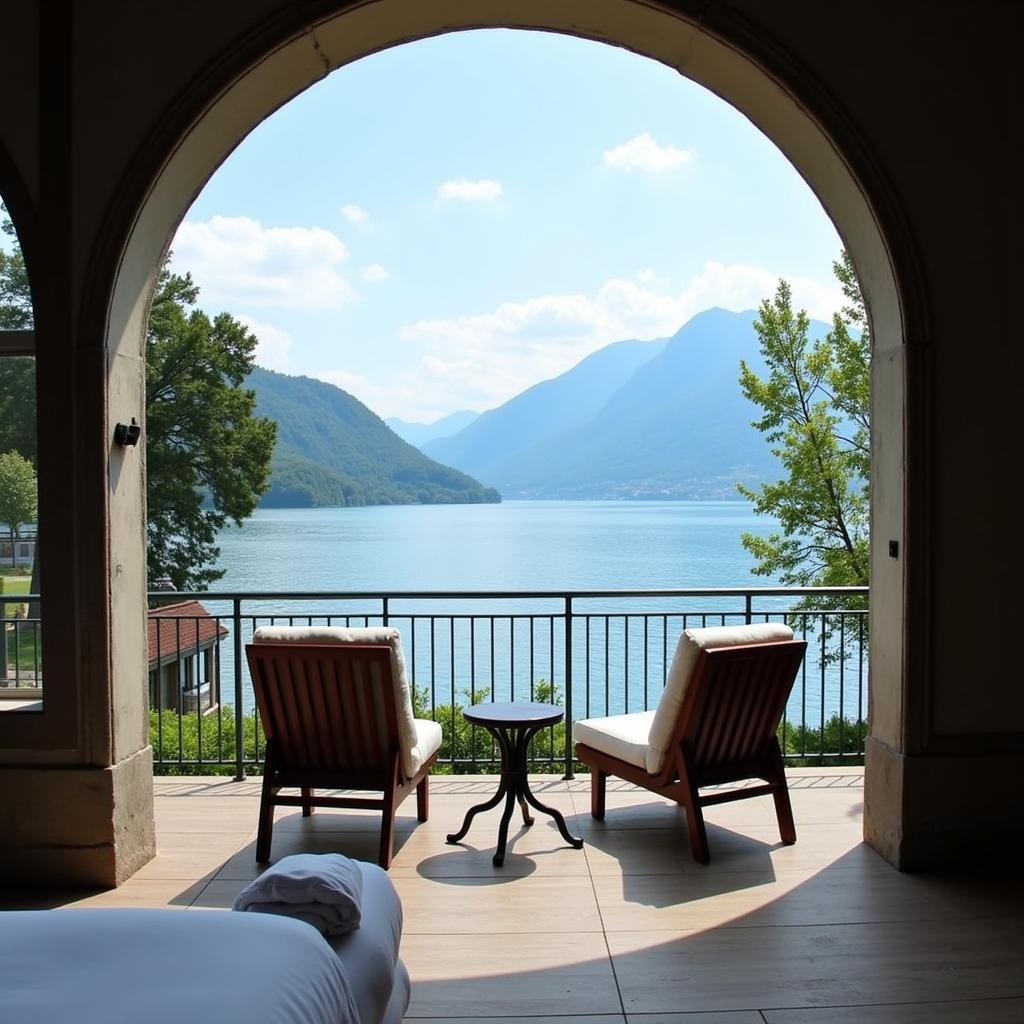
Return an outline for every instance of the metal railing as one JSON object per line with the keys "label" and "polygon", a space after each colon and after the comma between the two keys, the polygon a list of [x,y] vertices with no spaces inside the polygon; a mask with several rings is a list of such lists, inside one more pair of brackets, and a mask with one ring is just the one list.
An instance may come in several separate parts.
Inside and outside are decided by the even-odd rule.
{"label": "metal railing", "polygon": [[38,699],[42,693],[42,639],[38,594],[9,594],[0,592],[0,711],[4,708],[6,700],[15,699],[19,702]]}
{"label": "metal railing", "polygon": [[[868,621],[866,588],[764,588],[672,590],[453,592],[260,592],[153,593],[149,627],[151,724],[155,772],[167,774],[234,773],[238,779],[261,764],[264,745],[243,649],[260,625],[392,625],[399,629],[418,716],[438,719],[446,736],[438,764],[463,773],[495,769],[497,755],[488,735],[465,724],[459,709],[476,700],[541,700],[565,707],[565,720],[536,738],[531,749],[531,769],[573,774],[571,727],[576,719],[651,709],[658,703],[678,636],[689,627],[786,620],[809,645],[779,733],[788,760],[835,764],[862,758],[866,729]],[[198,691],[205,695],[201,702],[187,699]]]}

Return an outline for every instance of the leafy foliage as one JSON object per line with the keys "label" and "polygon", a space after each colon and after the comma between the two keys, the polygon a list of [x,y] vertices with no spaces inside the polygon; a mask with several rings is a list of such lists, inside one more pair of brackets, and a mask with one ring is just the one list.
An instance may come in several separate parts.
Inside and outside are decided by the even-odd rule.
{"label": "leafy foliage", "polygon": [[[205,716],[150,709],[150,741],[157,759],[156,772],[165,775],[234,775],[235,719],[230,705],[215,714]],[[841,718],[836,714],[826,721],[824,729],[783,722],[777,732],[784,752],[795,765],[862,764],[867,724],[863,719]],[[421,691],[415,697],[417,717],[434,718],[442,725],[444,737],[435,774],[476,774],[498,770],[499,754],[485,729],[470,726],[457,709],[441,704],[433,712],[422,703],[426,695]],[[560,774],[564,769],[565,722],[540,732],[531,743],[531,772]],[[265,749],[263,736],[253,713],[242,718],[243,757],[246,767],[255,772]],[[536,699],[551,702],[551,689],[543,681],[537,686]],[[480,703],[490,695],[483,689],[467,696],[467,703]],[[576,772],[587,772],[584,766],[576,764]],[[30,657],[23,667],[31,668]]]}
{"label": "leafy foliage", "polygon": [[[235,775],[235,720],[232,708],[226,705],[215,713],[205,716],[190,714],[179,715],[173,710],[149,709],[149,735],[154,754],[156,773],[164,775]],[[242,717],[243,758],[246,765],[255,768],[265,749],[263,736],[253,713]]]}
{"label": "leafy foliage", "polygon": [[[461,714],[461,706],[479,704],[491,698],[488,689],[464,690],[465,705],[438,705],[431,710],[426,690],[415,687],[413,696],[414,714],[421,718],[432,718],[441,724],[443,734],[438,766],[434,771],[439,774],[473,774],[497,772],[500,767],[500,752],[487,729],[469,724]],[[542,730],[531,741],[529,750],[530,770],[539,773],[558,773],[564,770],[566,730],[564,720],[549,728]],[[541,703],[560,704],[559,694],[553,684],[541,679],[535,684],[532,699]]]}
{"label": "leafy foliage", "polygon": [[33,310],[31,294],[24,258],[17,241],[15,230],[2,205],[0,205],[0,231],[15,241],[11,251],[0,250],[0,329],[12,330],[31,329],[33,325]]}
{"label": "leafy foliage", "polygon": [[437,463],[393,433],[380,418],[347,392],[324,382],[304,377],[293,377],[258,368],[249,375],[247,384],[255,390],[258,412],[278,423],[278,443],[273,462],[270,488],[261,504],[286,507],[497,502],[500,495],[458,470]]}
{"label": "leafy foliage", "polygon": [[[865,719],[856,719],[834,715],[825,721],[824,728],[815,728],[805,724],[779,723],[778,736],[784,755],[790,756],[790,763],[819,765],[844,764],[862,764],[865,738],[869,732]],[[801,760],[792,761],[793,755],[797,755]]]}
{"label": "leafy foliage", "polygon": [[[15,451],[34,464],[37,460],[35,361],[32,357],[0,357],[0,451]],[[5,329],[1,321],[0,329]]]}
{"label": "leafy foliage", "polygon": [[849,303],[833,320],[831,331],[817,343],[810,342],[807,312],[793,310],[790,285],[781,280],[773,299],[762,302],[755,326],[768,375],[761,378],[743,360],[740,379],[743,394],[764,412],[754,424],[771,444],[787,475],[782,479],[754,489],[738,484],[740,492],[754,503],[757,512],[778,518],[783,531],[764,538],[744,533],[742,543],[757,558],[756,575],[776,575],[783,584],[833,586],[869,584],[870,373],[870,335],[863,300],[847,253],[833,267]]}
{"label": "leafy foliage", "polygon": [[[199,292],[189,276],[173,275],[165,266],[160,274],[147,332],[146,435],[148,480],[148,568],[151,581],[167,575],[179,589],[203,588],[222,574],[211,568],[219,552],[214,542],[218,530],[229,520],[238,523],[251,513],[267,485],[276,425],[254,416],[254,396],[242,386],[252,369],[256,338],[240,323],[225,312],[212,319],[194,307]],[[13,450],[35,463],[36,455],[35,366],[31,358],[0,359],[0,451]],[[32,302],[23,255],[16,244],[8,252],[0,251],[0,329],[32,328]],[[15,238],[10,220],[3,216],[2,231]]]}
{"label": "leafy foliage", "polygon": [[[0,358],[0,452],[14,450],[35,464],[37,457],[36,428],[36,392],[34,359],[28,357]],[[33,327],[32,299],[23,255],[17,245],[13,226],[0,205],[0,230],[16,242],[10,251],[0,250],[0,330],[25,330]]]}
{"label": "leafy foliage", "polygon": [[35,522],[37,517],[37,483],[35,470],[31,462],[15,450],[0,455],[0,522],[8,527],[13,538],[18,536],[21,526],[27,523]]}
{"label": "leafy foliage", "polygon": [[172,274],[165,266],[159,277],[147,331],[146,377],[148,502],[148,565],[150,580],[168,575],[178,589],[202,588],[223,574],[211,568],[219,552],[214,538],[228,520],[237,524],[252,512],[267,484],[277,429],[272,421],[254,416],[255,396],[242,385],[252,368],[256,337],[226,312],[211,318],[194,307],[199,292],[189,275]]}
{"label": "leafy foliage", "polygon": [[[150,710],[150,741],[157,761],[156,772],[167,775],[234,774],[236,720],[230,706],[204,717],[193,714],[179,715],[171,710]],[[489,733],[466,722],[457,706],[439,705],[431,710],[426,691],[418,688],[414,692],[414,712],[417,717],[436,719],[442,726],[443,739],[438,761],[451,763],[439,763],[434,774],[474,774],[498,770],[500,758]],[[563,722],[538,734],[531,743],[531,770],[539,772],[561,772],[564,768],[565,726]],[[243,760],[253,770],[263,755],[266,743],[254,713],[242,717]],[[557,693],[549,683],[541,679],[535,686],[534,697],[537,701],[558,704]],[[489,698],[487,689],[465,694],[466,703],[479,703]]]}

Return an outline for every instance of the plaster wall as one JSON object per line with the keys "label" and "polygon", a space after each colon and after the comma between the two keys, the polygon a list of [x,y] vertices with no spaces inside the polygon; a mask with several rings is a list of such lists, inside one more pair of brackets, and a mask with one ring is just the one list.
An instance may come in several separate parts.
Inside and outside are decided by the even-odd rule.
{"label": "plaster wall", "polygon": [[[1016,392],[1021,356],[1014,339],[1015,282],[1023,268],[1019,244],[1024,218],[1017,185],[1020,109],[1024,86],[1024,68],[1015,52],[1024,21],[1020,4],[953,1],[940,4],[917,2],[886,5],[773,5],[771,29],[827,86],[880,162],[919,263],[921,308],[906,309],[908,361],[925,410],[916,409],[909,444],[928,463],[908,485],[919,497],[913,544],[908,557],[916,559],[913,601],[927,609],[912,655],[920,684],[911,695],[912,750],[947,749],[953,737],[978,737],[979,750],[1024,732],[1024,694],[1000,644],[970,642],[967,635],[989,630],[1014,613],[1016,584],[1024,567],[1014,545],[1014,506],[1009,497],[1009,467],[1021,459]],[[764,15],[764,5],[744,0],[738,3],[753,20]],[[876,406],[876,426],[899,410]],[[882,610],[873,609],[873,632]]]}

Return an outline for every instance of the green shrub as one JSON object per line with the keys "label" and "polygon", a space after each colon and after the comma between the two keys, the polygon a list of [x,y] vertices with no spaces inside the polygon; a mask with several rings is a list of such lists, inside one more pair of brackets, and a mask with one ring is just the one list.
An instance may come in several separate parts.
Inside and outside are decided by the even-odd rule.
{"label": "green shrub", "polygon": [[[217,712],[200,718],[193,714],[180,716],[173,711],[150,711],[150,741],[154,749],[155,772],[165,775],[233,775],[235,758],[235,719],[232,707],[226,705]],[[436,774],[473,774],[498,772],[501,756],[488,730],[468,724],[461,713],[461,705],[439,705],[431,710],[425,689],[414,690],[414,712],[417,717],[434,719],[442,725],[443,737]],[[867,721],[832,715],[823,729],[783,722],[779,729],[779,740],[790,765],[862,765]],[[530,745],[530,771],[537,773],[560,773],[564,771],[566,729],[564,720],[536,735]],[[253,713],[242,716],[243,762],[248,773],[260,772],[265,740]],[[535,685],[534,698],[541,703],[560,704],[557,688],[543,679]],[[489,698],[489,690],[464,691],[465,704],[478,704]],[[576,764],[573,771],[586,772],[585,766]]]}
{"label": "green shrub", "polygon": [[[173,710],[150,710],[150,742],[153,748],[156,773],[166,775],[234,775],[236,726],[233,709],[227,705],[213,713],[202,717],[194,714],[179,715]],[[262,759],[265,740],[254,715],[249,714],[242,717],[243,758],[248,770],[257,767],[257,734],[259,741],[259,754]]]}
{"label": "green shrub", "polygon": [[[837,713],[825,721],[824,729],[786,722],[781,723],[777,734],[784,754],[788,755],[790,765],[818,765],[863,764],[864,741],[867,734],[867,722],[863,719],[840,717]],[[798,760],[793,760],[792,755],[798,755]]]}
{"label": "green shrub", "polygon": [[[487,689],[461,691],[465,701],[463,705],[442,704],[431,709],[428,692],[423,688],[414,688],[413,703],[415,717],[433,719],[441,725],[443,735],[438,764],[434,771],[438,774],[468,774],[493,773],[500,770],[500,751],[488,730],[468,723],[461,713],[461,706],[483,703],[491,696]],[[556,773],[564,771],[565,741],[566,733],[564,720],[551,727],[544,729],[533,738],[529,751],[531,771],[539,773]],[[556,687],[544,679],[534,685],[533,701],[557,705],[561,703]]]}

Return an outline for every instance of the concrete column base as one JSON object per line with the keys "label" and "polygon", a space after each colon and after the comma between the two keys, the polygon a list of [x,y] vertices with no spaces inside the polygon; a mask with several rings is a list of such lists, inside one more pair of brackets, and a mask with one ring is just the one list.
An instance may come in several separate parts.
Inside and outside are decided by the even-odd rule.
{"label": "concrete column base", "polygon": [[152,767],[152,750],[149,746],[111,767],[29,768],[0,767],[0,867],[4,880],[55,887],[88,887],[111,888],[122,883],[155,855]]}
{"label": "concrete column base", "polygon": [[1019,862],[1021,843],[1024,839],[1024,803],[1020,796],[1020,781],[1024,774],[1024,752],[907,756],[870,737],[866,746],[864,840],[898,869],[909,871],[963,865],[976,867],[980,856],[989,864]]}

